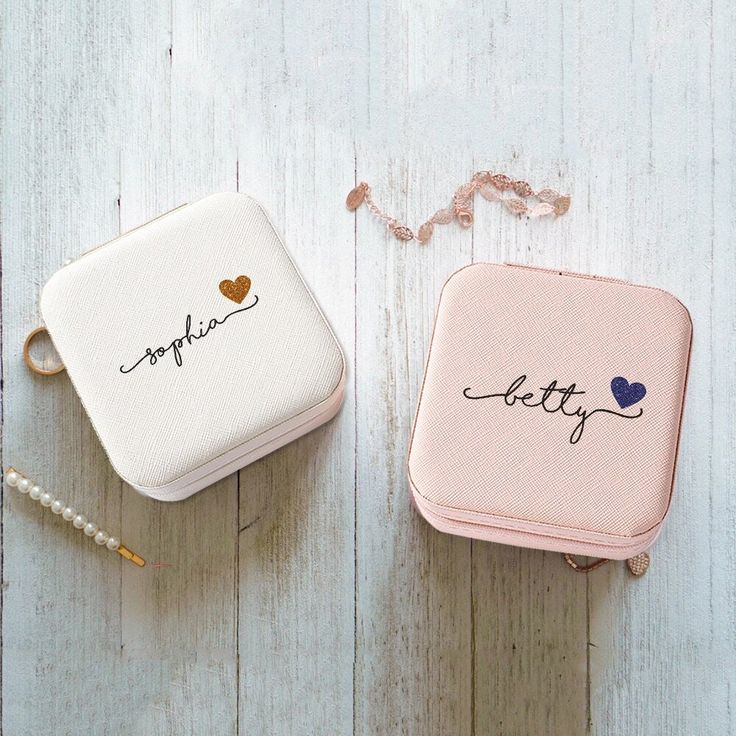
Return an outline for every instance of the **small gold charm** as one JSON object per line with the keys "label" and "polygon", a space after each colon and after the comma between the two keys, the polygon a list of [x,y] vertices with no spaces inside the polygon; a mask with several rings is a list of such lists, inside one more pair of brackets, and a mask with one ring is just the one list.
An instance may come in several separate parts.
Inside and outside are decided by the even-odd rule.
{"label": "small gold charm", "polygon": [[564,214],[569,210],[571,202],[571,197],[563,195],[559,197],[555,200],[553,204],[556,216],[559,216]]}
{"label": "small gold charm", "polygon": [[433,223],[438,224],[447,224],[451,222],[454,218],[454,211],[447,209],[440,209],[430,218]]}
{"label": "small gold charm", "polygon": [[396,238],[403,241],[409,241],[413,239],[414,235],[412,231],[407,227],[403,226],[397,226],[391,229]]}
{"label": "small gold charm", "polygon": [[541,201],[546,202],[552,204],[561,196],[559,192],[553,189],[549,188],[544,188],[537,193],[537,198]]}
{"label": "small gold charm", "polygon": [[512,182],[512,187],[515,193],[520,197],[525,198],[530,196],[534,193],[531,187],[527,182],[522,180]]}
{"label": "small gold charm", "polygon": [[350,211],[354,211],[364,202],[366,191],[366,184],[363,181],[351,190],[346,199],[346,206]]}
{"label": "small gold charm", "polygon": [[540,201],[533,205],[529,211],[529,217],[537,217],[549,215],[554,214],[554,208],[552,204],[542,201]]}
{"label": "small gold charm", "polygon": [[495,174],[490,177],[490,183],[499,190],[504,191],[511,187],[511,179],[507,175],[501,174]]}
{"label": "small gold charm", "polygon": [[644,575],[647,571],[650,565],[650,557],[647,552],[643,552],[635,556],[626,560],[628,568],[633,575],[638,577]]}
{"label": "small gold charm", "polygon": [[527,213],[528,209],[526,203],[521,199],[515,198],[503,199],[504,204],[510,212],[518,215],[522,215]]}
{"label": "small gold charm", "polygon": [[479,191],[482,197],[488,201],[499,201],[502,197],[498,194],[497,190],[487,183],[485,183],[480,187]]}
{"label": "small gold charm", "polygon": [[458,205],[462,205],[462,203],[469,203],[471,197],[477,185],[472,181],[459,187],[453,196],[454,201]]}
{"label": "small gold charm", "polygon": [[426,244],[430,239],[433,233],[434,227],[433,223],[430,220],[421,225],[418,231],[417,240],[422,244]]}

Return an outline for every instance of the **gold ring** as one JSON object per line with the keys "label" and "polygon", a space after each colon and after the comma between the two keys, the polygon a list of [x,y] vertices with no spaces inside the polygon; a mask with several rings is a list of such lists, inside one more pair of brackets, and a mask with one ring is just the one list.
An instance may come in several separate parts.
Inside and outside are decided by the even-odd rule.
{"label": "gold ring", "polygon": [[45,376],[49,376],[57,374],[65,370],[65,366],[61,363],[56,367],[49,369],[42,368],[33,361],[30,354],[30,345],[34,338],[39,334],[48,332],[45,326],[40,326],[31,331],[26,338],[23,347],[23,358],[28,368],[34,373]]}

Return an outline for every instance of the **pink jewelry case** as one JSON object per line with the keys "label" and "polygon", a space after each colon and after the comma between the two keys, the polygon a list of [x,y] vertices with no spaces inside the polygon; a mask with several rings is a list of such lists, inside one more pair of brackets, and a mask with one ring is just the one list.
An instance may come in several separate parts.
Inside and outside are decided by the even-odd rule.
{"label": "pink jewelry case", "polygon": [[519,546],[616,559],[630,558],[649,548],[658,535],[670,505],[690,353],[692,326],[687,309],[668,292],[613,279],[511,265],[473,264],[450,276],[442,291],[409,449],[408,473],[415,506],[434,527],[448,533]]}

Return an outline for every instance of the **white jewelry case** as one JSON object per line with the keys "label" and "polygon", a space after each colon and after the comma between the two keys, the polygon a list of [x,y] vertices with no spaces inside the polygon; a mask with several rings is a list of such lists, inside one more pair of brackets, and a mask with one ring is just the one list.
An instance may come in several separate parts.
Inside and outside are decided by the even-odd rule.
{"label": "white jewelry case", "polygon": [[158,500],[181,500],[330,420],[339,410],[344,396],[345,360],[335,336],[261,205],[246,195],[223,193],[180,207],[89,252],[55,273],[44,287],[40,301],[43,320],[115,471],[138,491]]}

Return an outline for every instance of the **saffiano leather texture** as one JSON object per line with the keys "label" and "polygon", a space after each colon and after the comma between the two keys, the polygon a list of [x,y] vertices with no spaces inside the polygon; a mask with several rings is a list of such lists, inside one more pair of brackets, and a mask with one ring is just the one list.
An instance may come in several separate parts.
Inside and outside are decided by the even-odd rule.
{"label": "saffiano leather texture", "polygon": [[612,279],[510,265],[476,264],[454,273],[442,291],[411,440],[408,463],[409,481],[415,505],[430,523],[442,531],[514,545],[618,559],[630,558],[653,544],[670,506],[689,359],[692,327],[688,311],[675,297],[661,290]]}
{"label": "saffiano leather texture", "polygon": [[52,276],[43,290],[40,307],[46,326],[113,467],[124,480],[144,494],[163,500],[182,499],[328,420],[341,408],[346,366],[337,339],[260,204],[247,195],[223,193],[177,209],[87,253]]}

